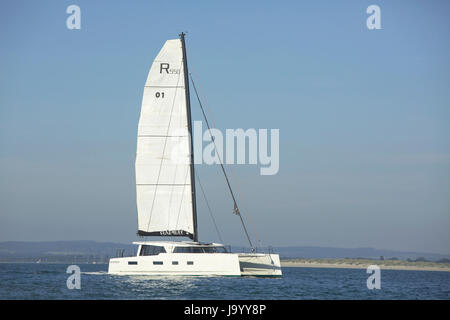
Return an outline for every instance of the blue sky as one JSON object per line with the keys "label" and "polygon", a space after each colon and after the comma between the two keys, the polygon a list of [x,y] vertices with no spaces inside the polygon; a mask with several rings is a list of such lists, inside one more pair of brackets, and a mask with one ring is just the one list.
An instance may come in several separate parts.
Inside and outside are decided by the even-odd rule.
{"label": "blue sky", "polygon": [[[144,82],[151,63],[165,41],[187,30],[188,57],[191,69],[205,93],[218,128],[280,128],[280,172],[274,176],[260,176],[258,166],[233,166],[239,189],[239,201],[253,237],[257,234],[263,244],[363,247],[450,253],[450,50],[448,13],[450,5],[447,1],[354,1],[195,1],[134,1],[132,5],[125,1],[2,1],[0,5],[0,221],[0,240],[59,240],[86,239],[127,242],[135,239],[137,220],[134,183],[134,164],[137,125]],[[232,244],[245,244],[245,239],[218,167],[197,166],[225,241]],[[200,240],[217,240],[213,226],[199,194]],[[81,7],[81,30],[68,30],[66,9],[71,3]],[[366,8],[377,3],[381,9],[381,30],[368,30]],[[193,102],[193,119],[201,120],[200,108]]]}

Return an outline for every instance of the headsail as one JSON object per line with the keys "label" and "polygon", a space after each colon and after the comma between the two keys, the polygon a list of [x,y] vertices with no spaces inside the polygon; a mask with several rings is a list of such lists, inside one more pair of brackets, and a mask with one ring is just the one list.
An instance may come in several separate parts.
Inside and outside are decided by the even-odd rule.
{"label": "headsail", "polygon": [[145,85],[138,131],[136,163],[136,179],[138,222],[138,235],[173,236],[187,236],[194,239],[194,221],[193,196],[190,166],[191,152],[186,101],[185,76],[184,72],[182,43],[180,39],[166,41],[152,65]]}

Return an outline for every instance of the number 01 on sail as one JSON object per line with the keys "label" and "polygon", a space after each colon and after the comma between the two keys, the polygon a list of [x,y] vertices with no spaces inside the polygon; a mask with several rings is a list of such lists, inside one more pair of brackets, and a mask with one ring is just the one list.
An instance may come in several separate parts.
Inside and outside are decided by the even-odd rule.
{"label": "number 01 on sail", "polygon": [[[253,253],[229,253],[221,243],[201,243],[198,239],[194,164],[193,157],[192,128],[188,73],[184,34],[182,32],[179,39],[167,40],[152,65],[145,84],[140,118],[138,127],[137,150],[135,167],[138,219],[138,236],[179,237],[188,237],[191,241],[144,241],[132,242],[138,246],[137,256],[110,258],[108,273],[123,275],[196,275],[219,276],[282,276],[279,254],[267,253],[255,253],[244,224],[243,226]],[[243,221],[222,164],[222,169],[228,184],[234,203],[235,212]]]}

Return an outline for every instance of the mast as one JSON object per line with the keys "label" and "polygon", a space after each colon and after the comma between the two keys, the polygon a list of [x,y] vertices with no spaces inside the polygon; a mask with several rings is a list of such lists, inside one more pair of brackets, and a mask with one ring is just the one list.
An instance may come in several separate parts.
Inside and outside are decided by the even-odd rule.
{"label": "mast", "polygon": [[183,32],[179,35],[182,44],[183,62],[184,73],[185,95],[186,101],[188,129],[190,137],[190,175],[192,190],[192,198],[193,220],[193,229],[194,227],[193,236],[193,241],[198,242],[197,214],[196,202],[195,183],[194,161],[193,142],[193,135],[192,128],[191,109],[190,103],[189,82],[189,75],[188,70],[186,50],[185,43],[185,33]]}

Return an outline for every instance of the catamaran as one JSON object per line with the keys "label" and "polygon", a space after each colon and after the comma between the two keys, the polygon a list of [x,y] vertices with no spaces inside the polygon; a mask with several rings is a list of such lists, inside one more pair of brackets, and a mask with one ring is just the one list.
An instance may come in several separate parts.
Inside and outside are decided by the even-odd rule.
{"label": "catamaran", "polygon": [[138,235],[142,237],[152,236],[165,237],[188,237],[191,241],[144,241],[132,242],[138,246],[136,256],[110,258],[108,272],[112,274],[123,275],[193,275],[216,276],[282,276],[279,255],[271,252],[258,254],[254,249],[238,207],[222,162],[221,166],[234,203],[234,213],[239,216],[251,248],[251,253],[231,253],[222,243],[200,243],[198,237],[193,142],[188,70],[185,42],[185,34],[181,33],[179,39],[167,40],[151,66],[144,89],[141,111],[138,127],[137,151],[135,164],[138,220]]}

